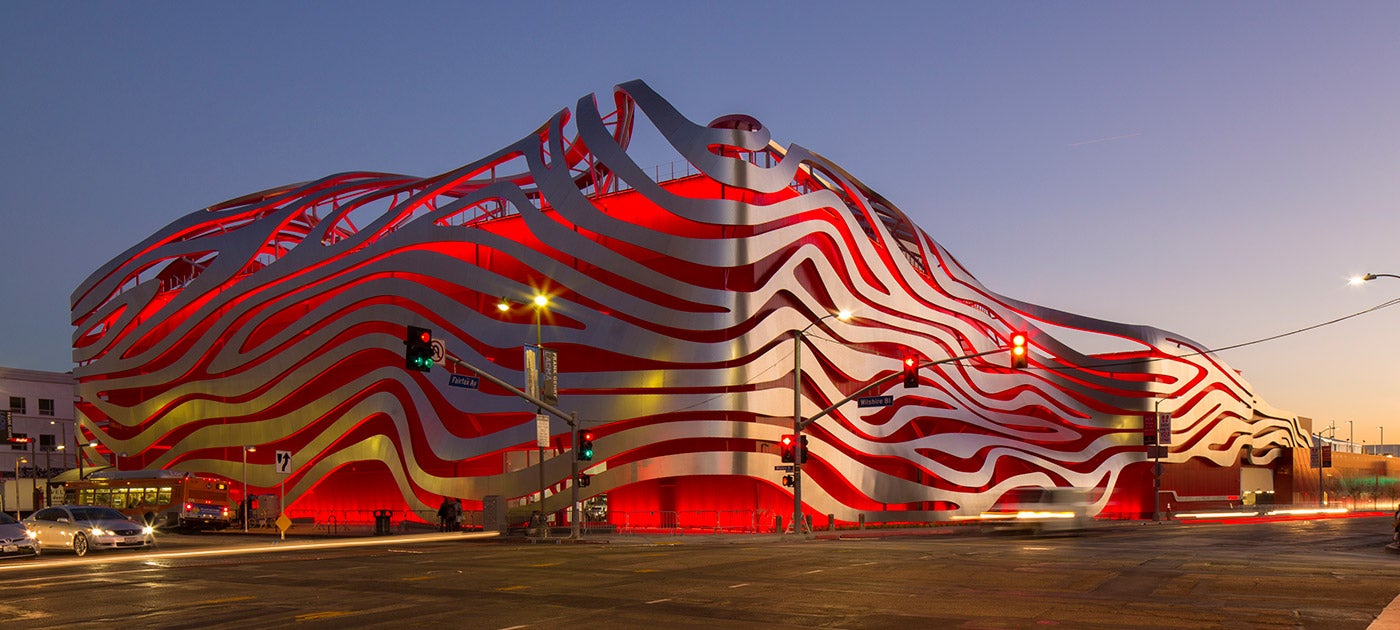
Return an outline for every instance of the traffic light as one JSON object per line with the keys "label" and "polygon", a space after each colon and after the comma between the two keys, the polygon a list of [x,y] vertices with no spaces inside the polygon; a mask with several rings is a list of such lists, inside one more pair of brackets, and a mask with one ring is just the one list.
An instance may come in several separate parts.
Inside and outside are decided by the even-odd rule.
{"label": "traffic light", "polygon": [[793,434],[783,434],[780,439],[781,461],[785,463],[794,463],[795,459],[795,450],[796,436]]}
{"label": "traffic light", "polygon": [[425,372],[430,372],[433,362],[432,333],[429,329],[413,326],[408,326],[404,341],[405,347],[405,363],[407,369]]}
{"label": "traffic light", "polygon": [[800,438],[800,447],[797,455],[798,463],[806,464],[808,457],[808,436],[804,434]]}
{"label": "traffic light", "polygon": [[919,377],[918,376],[918,362],[916,358],[911,356],[904,359],[903,370],[903,386],[906,388],[914,388],[918,386]]}
{"label": "traffic light", "polygon": [[584,430],[580,430],[578,436],[579,436],[577,452],[577,459],[580,461],[592,461],[594,454],[594,444],[593,446],[594,435],[592,431]]}
{"label": "traffic light", "polygon": [[1027,346],[1028,338],[1025,332],[1016,332],[1011,335],[1010,364],[1011,368],[1016,369],[1023,369],[1028,367],[1028,350]]}
{"label": "traffic light", "polygon": [[792,487],[795,483],[794,479],[794,475],[785,475],[782,480],[783,486],[788,487]]}
{"label": "traffic light", "polygon": [[579,473],[577,479],[577,485],[581,488],[585,487],[589,487],[591,480],[591,475],[583,473]]}

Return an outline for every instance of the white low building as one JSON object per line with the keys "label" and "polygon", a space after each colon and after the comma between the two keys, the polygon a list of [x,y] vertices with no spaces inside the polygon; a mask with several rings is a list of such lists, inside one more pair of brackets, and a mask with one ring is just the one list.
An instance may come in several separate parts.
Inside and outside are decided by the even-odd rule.
{"label": "white low building", "polygon": [[[76,382],[71,374],[45,371],[0,367],[0,412],[9,412],[9,427],[0,427],[0,479],[4,479],[3,510],[13,513],[17,509],[27,512],[34,509],[37,488],[41,502],[46,479],[77,466],[76,458],[78,450],[75,434],[75,416]],[[0,413],[0,424],[5,419]]]}

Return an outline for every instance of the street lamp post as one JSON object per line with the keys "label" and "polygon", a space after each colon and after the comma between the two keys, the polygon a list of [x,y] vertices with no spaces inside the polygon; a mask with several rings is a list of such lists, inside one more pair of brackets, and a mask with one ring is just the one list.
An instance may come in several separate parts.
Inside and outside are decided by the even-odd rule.
{"label": "street lamp post", "polygon": [[248,532],[248,511],[251,506],[251,501],[249,500],[247,486],[247,453],[256,451],[256,447],[249,445],[240,446],[242,453],[242,498],[243,504],[239,512],[242,514],[243,528],[244,532]]}
{"label": "street lamp post", "polygon": [[1355,452],[1354,433],[1354,421],[1349,420],[1347,422],[1349,429],[1348,447],[1348,452]]}
{"label": "street lamp post", "polygon": [[794,503],[792,528],[793,534],[801,534],[806,523],[802,516],[802,480],[801,469],[802,461],[806,455],[806,450],[802,443],[802,377],[801,352],[804,336],[807,330],[828,318],[836,318],[842,321],[848,321],[851,317],[851,312],[843,310],[837,313],[831,313],[821,317],[801,329],[794,332],[794,398],[793,431],[794,440],[793,451],[793,485]]}
{"label": "street lamp post", "polygon": [[[541,537],[548,537],[548,527],[546,523],[545,503],[546,483],[546,477],[544,464],[545,452],[544,446],[537,443],[539,463],[539,524]],[[533,313],[536,332],[536,347],[542,351],[542,336],[541,319],[542,311],[550,304],[547,295],[537,293],[532,300],[534,308]],[[498,310],[504,313],[510,310],[512,303],[507,299],[503,297],[497,305]],[[544,411],[537,407],[536,412],[537,416]],[[576,474],[571,483],[577,484]]]}
{"label": "street lamp post", "polygon": [[16,512],[15,513],[16,520],[21,519],[20,504],[21,506],[20,495],[19,472],[21,463],[22,464],[28,463],[28,460],[22,456],[15,461],[15,491],[16,497],[15,508]]}

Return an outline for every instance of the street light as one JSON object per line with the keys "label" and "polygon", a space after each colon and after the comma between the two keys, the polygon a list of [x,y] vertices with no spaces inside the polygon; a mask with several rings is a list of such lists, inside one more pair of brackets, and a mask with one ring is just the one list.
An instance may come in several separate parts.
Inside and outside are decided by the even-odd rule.
{"label": "street light", "polygon": [[1365,282],[1382,277],[1396,278],[1400,280],[1400,275],[1390,274],[1383,274],[1368,273],[1358,276],[1354,276],[1348,280],[1350,285],[1359,285]]}
{"label": "street light", "polygon": [[[546,480],[544,464],[544,446],[537,443],[539,462],[539,495],[540,533],[541,537],[548,537],[548,529],[546,525],[545,502]],[[541,293],[536,293],[532,300],[534,308],[534,320],[536,331],[536,347],[542,349],[541,313],[549,306],[549,297]],[[510,300],[503,296],[497,305],[498,311],[505,313],[509,311],[513,304]],[[543,410],[537,407],[536,413],[537,417]],[[575,474],[573,483],[577,484],[577,474]]]}
{"label": "street light", "polygon": [[243,505],[240,511],[242,515],[244,533],[248,531],[248,511],[251,505],[247,491],[247,453],[257,451],[254,446],[241,446],[242,456],[242,495]]}
{"label": "street light", "polygon": [[[830,313],[811,322],[805,327],[794,332],[794,409],[793,416],[794,460],[792,464],[793,472],[792,476],[793,482],[794,505],[792,526],[794,534],[801,534],[805,521],[802,517],[801,480],[801,466],[805,456],[805,450],[802,444],[802,382],[801,349],[806,331],[828,318],[836,318],[841,321],[849,321],[852,316],[851,311],[841,310],[837,313]],[[801,448],[801,453],[797,452]]]}
{"label": "street light", "polygon": [[1349,427],[1348,452],[1355,452],[1354,445],[1354,421],[1349,420],[1347,423]]}

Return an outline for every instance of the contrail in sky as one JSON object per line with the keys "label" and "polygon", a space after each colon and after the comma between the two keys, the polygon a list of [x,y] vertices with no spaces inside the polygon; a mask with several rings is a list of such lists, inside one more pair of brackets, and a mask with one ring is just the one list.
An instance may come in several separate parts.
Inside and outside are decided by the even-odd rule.
{"label": "contrail in sky", "polygon": [[1093,144],[1140,136],[1142,135],[1141,131],[1132,133],[1097,139],[1072,143],[1067,146],[1071,147],[1076,147]]}

